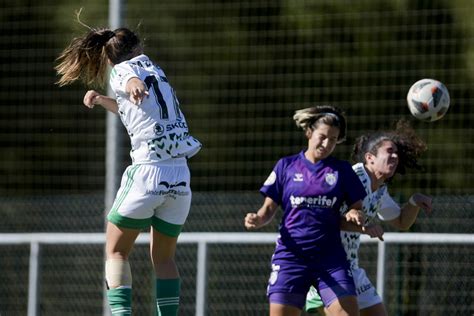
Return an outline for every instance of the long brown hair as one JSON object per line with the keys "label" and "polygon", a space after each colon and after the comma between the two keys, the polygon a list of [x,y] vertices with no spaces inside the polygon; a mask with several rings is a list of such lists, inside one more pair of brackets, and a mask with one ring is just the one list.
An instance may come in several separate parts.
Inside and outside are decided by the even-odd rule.
{"label": "long brown hair", "polygon": [[427,149],[427,145],[416,133],[408,121],[403,119],[396,121],[392,130],[372,132],[361,136],[356,140],[351,157],[354,162],[361,162],[365,164],[365,153],[372,153],[373,155],[377,155],[378,148],[382,145],[383,141],[391,141],[397,146],[399,161],[397,168],[396,173],[405,174],[407,169],[410,169],[418,171],[424,171],[424,167],[419,164],[418,160]]}
{"label": "long brown hair", "polygon": [[74,38],[57,59],[58,63],[55,69],[60,77],[57,83],[60,86],[68,85],[78,80],[82,81],[87,86],[104,86],[107,78],[107,74],[106,70],[109,61],[114,65],[134,57],[142,53],[143,50],[138,36],[133,32],[126,28],[120,28],[113,30],[106,28],[99,28],[97,29],[92,29],[81,37]]}

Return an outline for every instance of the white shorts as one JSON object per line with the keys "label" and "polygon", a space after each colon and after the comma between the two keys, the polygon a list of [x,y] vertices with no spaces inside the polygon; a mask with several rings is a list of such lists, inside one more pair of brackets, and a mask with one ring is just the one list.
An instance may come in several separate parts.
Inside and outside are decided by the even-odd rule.
{"label": "white shorts", "polygon": [[190,172],[185,158],[178,158],[163,161],[156,164],[140,164],[128,166],[122,177],[121,184],[112,207],[107,217],[109,221],[120,227],[135,229],[143,229],[152,226],[157,230],[169,236],[177,237],[189,213],[192,193],[190,187]]}
{"label": "white shorts", "polygon": [[380,303],[382,303],[382,299],[378,294],[375,287],[372,284],[368,278],[364,269],[360,268],[356,268],[352,270],[354,281],[356,288],[357,297],[358,301],[359,309],[364,309]]}

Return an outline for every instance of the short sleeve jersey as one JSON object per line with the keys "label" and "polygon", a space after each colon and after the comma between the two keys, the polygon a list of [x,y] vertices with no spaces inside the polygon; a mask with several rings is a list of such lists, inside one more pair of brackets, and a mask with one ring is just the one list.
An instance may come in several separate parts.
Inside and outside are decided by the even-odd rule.
{"label": "short sleeve jersey", "polygon": [[[362,163],[353,164],[353,169],[359,178],[367,194],[363,201],[363,211],[366,217],[365,224],[367,224],[374,219],[376,215],[383,221],[388,221],[397,218],[400,214],[400,207],[392,198],[388,192],[386,184],[382,186],[375,191],[372,191],[371,186],[371,180]],[[360,245],[360,233],[355,232],[341,231],[341,237],[343,245],[347,255],[347,259],[351,262],[351,268],[358,268],[358,252]],[[341,207],[341,213],[346,213],[347,207]]]}
{"label": "short sleeve jersey", "polygon": [[[156,65],[145,55],[141,55],[113,66],[110,78],[110,85],[116,96],[120,118],[127,130],[131,141],[131,156],[133,164],[152,163],[172,158],[185,157],[190,157],[198,152],[201,147],[201,143],[189,134],[188,127],[174,90],[169,83],[162,69]],[[146,84],[150,96],[144,98],[141,104],[137,106],[131,102],[125,90],[127,82],[134,77],[138,78]]]}
{"label": "short sleeve jersey", "polygon": [[345,260],[340,238],[340,222],[341,216],[339,212],[342,202],[350,205],[364,198],[366,194],[358,178],[348,162],[329,157],[314,164],[306,159],[303,151],[296,155],[285,157],[279,160],[268,178],[260,190],[263,195],[270,198],[282,207],[283,212],[276,249],[274,256],[278,256],[280,250],[289,251],[307,258],[325,258],[324,254],[336,252],[340,249],[342,256]]}

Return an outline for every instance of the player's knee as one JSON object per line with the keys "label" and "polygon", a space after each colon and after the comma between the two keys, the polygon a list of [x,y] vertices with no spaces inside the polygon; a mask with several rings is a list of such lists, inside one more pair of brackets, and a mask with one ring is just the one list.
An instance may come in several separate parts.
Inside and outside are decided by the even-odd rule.
{"label": "player's knee", "polygon": [[120,259],[108,259],[105,266],[105,270],[106,281],[109,288],[131,288],[132,284],[132,277],[130,265],[128,261]]}

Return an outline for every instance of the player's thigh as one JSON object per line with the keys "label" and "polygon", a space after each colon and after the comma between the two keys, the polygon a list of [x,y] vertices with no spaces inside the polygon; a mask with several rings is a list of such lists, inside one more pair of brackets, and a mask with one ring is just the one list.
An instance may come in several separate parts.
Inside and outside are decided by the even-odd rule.
{"label": "player's thigh", "polygon": [[[334,263],[329,266],[322,267],[318,272],[319,277],[316,286],[322,301],[326,307],[330,306],[332,303],[340,298],[348,297],[352,297],[356,298],[356,292],[354,282],[350,268],[346,261],[342,262]],[[357,305],[357,298],[356,303]]]}
{"label": "player's thigh", "polygon": [[140,231],[135,229],[121,228],[108,221],[106,231],[106,254],[108,259],[122,259],[126,260],[131,250]]}
{"label": "player's thigh", "polygon": [[333,316],[354,316],[359,315],[359,311],[357,301],[357,296],[344,296],[343,297],[339,297],[335,300],[328,306],[326,308],[327,314]]}
{"label": "player's thigh", "polygon": [[301,311],[299,308],[292,306],[274,303],[270,303],[270,316],[297,316],[301,315]]}
{"label": "player's thigh", "polygon": [[383,303],[380,303],[369,307],[368,308],[360,309],[360,315],[363,316],[386,316],[387,314]]}
{"label": "player's thigh", "polygon": [[175,254],[178,237],[172,237],[162,233],[153,228],[152,227],[151,232],[152,236],[150,246],[151,255],[155,263],[163,262],[174,258]]}

